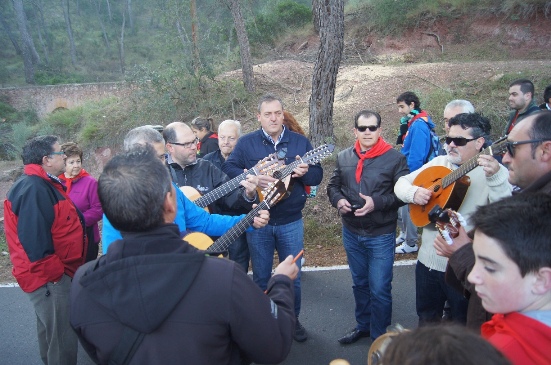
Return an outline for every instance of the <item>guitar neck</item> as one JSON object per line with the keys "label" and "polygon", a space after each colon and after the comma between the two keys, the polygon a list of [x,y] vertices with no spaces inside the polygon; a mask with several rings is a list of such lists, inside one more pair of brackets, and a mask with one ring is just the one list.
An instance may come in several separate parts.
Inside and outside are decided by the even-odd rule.
{"label": "guitar neck", "polygon": [[503,139],[498,141],[492,145],[486,148],[470,159],[464,163],[458,168],[449,174],[442,178],[442,187],[445,188],[452,184],[459,179],[478,166],[478,161],[479,156],[484,155],[491,155],[489,156],[497,155],[504,152],[507,141]]}
{"label": "guitar neck", "polygon": [[230,193],[239,187],[240,182],[246,178],[250,174],[256,174],[254,168],[237,176],[225,183],[204,195],[194,201],[197,206],[204,208],[226,195]]}
{"label": "guitar neck", "polygon": [[260,210],[269,209],[269,205],[264,201],[254,208],[240,221],[229,230],[222,236],[217,239],[206,251],[209,252],[221,252],[226,251],[229,246],[253,224],[254,218]]}

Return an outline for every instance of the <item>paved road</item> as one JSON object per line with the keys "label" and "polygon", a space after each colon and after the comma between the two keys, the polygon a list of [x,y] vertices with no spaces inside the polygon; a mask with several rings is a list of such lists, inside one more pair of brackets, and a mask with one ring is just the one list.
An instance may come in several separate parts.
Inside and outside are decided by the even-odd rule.
{"label": "paved road", "polygon": [[[354,326],[354,304],[349,270],[307,271],[303,272],[303,285],[301,321],[309,333],[309,339],[303,343],[294,343],[289,356],[283,365],[301,365],[305,364],[326,365],[335,358],[344,358],[354,365],[366,364],[367,352],[371,343],[370,339],[363,339],[352,345],[342,346],[336,340]],[[20,288],[0,288],[0,305],[2,316],[0,323],[0,363],[8,365],[41,365],[36,338],[35,323],[31,304]],[[400,323],[405,327],[412,328],[416,326],[414,276],[414,265],[407,266],[395,266],[393,285],[393,323]],[[80,348],[78,365],[88,365],[93,363]]]}

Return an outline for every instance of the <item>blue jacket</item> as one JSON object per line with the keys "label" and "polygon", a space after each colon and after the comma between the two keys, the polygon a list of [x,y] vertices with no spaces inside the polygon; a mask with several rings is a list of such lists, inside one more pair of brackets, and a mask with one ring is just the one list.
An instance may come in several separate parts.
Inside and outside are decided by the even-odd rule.
{"label": "blue jacket", "polygon": [[[263,131],[260,129],[241,137],[234,149],[226,161],[222,166],[223,171],[231,178],[237,176],[242,173],[244,168],[249,169],[253,167],[262,159],[270,154],[275,152],[274,144],[265,136]],[[307,196],[305,189],[305,185],[315,186],[321,183],[323,176],[323,170],[320,164],[310,165],[308,171],[303,177],[295,179],[293,188],[289,197],[281,201],[276,205],[270,209],[270,225],[281,225],[294,222],[302,218],[302,210],[305,204]],[[277,145],[277,151],[285,156],[285,164],[289,164],[295,161],[295,157],[304,155],[313,148],[311,144],[307,138],[297,133],[285,129],[281,140]]]}
{"label": "blue jacket", "polygon": [[[177,214],[174,223],[178,225],[180,232],[188,231],[198,231],[206,234],[210,236],[221,236],[228,230],[240,221],[245,215],[233,216],[229,216],[214,214],[210,214],[190,201],[181,191],[176,185],[174,185],[177,195]],[[102,244],[103,254],[106,254],[109,246],[113,242],[122,238],[121,233],[113,227],[105,215],[103,215]]]}
{"label": "blue jacket", "polygon": [[410,172],[413,172],[423,166],[430,150],[431,139],[430,132],[435,126],[430,116],[427,121],[421,118],[414,121],[410,126],[407,134],[405,138],[401,153],[405,155]]}

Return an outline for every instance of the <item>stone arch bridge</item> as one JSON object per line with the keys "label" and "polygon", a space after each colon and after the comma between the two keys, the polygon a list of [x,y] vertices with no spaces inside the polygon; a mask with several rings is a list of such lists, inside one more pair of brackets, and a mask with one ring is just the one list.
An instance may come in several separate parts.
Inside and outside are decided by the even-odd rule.
{"label": "stone arch bridge", "polygon": [[39,117],[43,117],[57,109],[63,108],[70,109],[89,101],[96,101],[110,97],[124,97],[129,95],[132,91],[136,89],[136,86],[125,82],[106,82],[102,83],[70,84],[39,86],[28,86],[20,87],[0,88],[0,98],[18,110],[32,109],[36,111]]}

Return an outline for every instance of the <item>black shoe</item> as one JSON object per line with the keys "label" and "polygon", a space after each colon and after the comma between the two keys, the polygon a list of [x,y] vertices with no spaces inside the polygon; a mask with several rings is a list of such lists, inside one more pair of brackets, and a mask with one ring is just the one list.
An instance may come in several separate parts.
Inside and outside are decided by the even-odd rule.
{"label": "black shoe", "polygon": [[370,332],[366,332],[359,330],[355,328],[348,333],[346,334],[338,340],[339,343],[344,344],[350,344],[354,343],[363,337],[368,337],[370,336]]}
{"label": "black shoe", "polygon": [[307,340],[307,333],[305,329],[301,324],[297,317],[296,322],[295,331],[293,337],[295,341],[299,342],[303,342]]}

